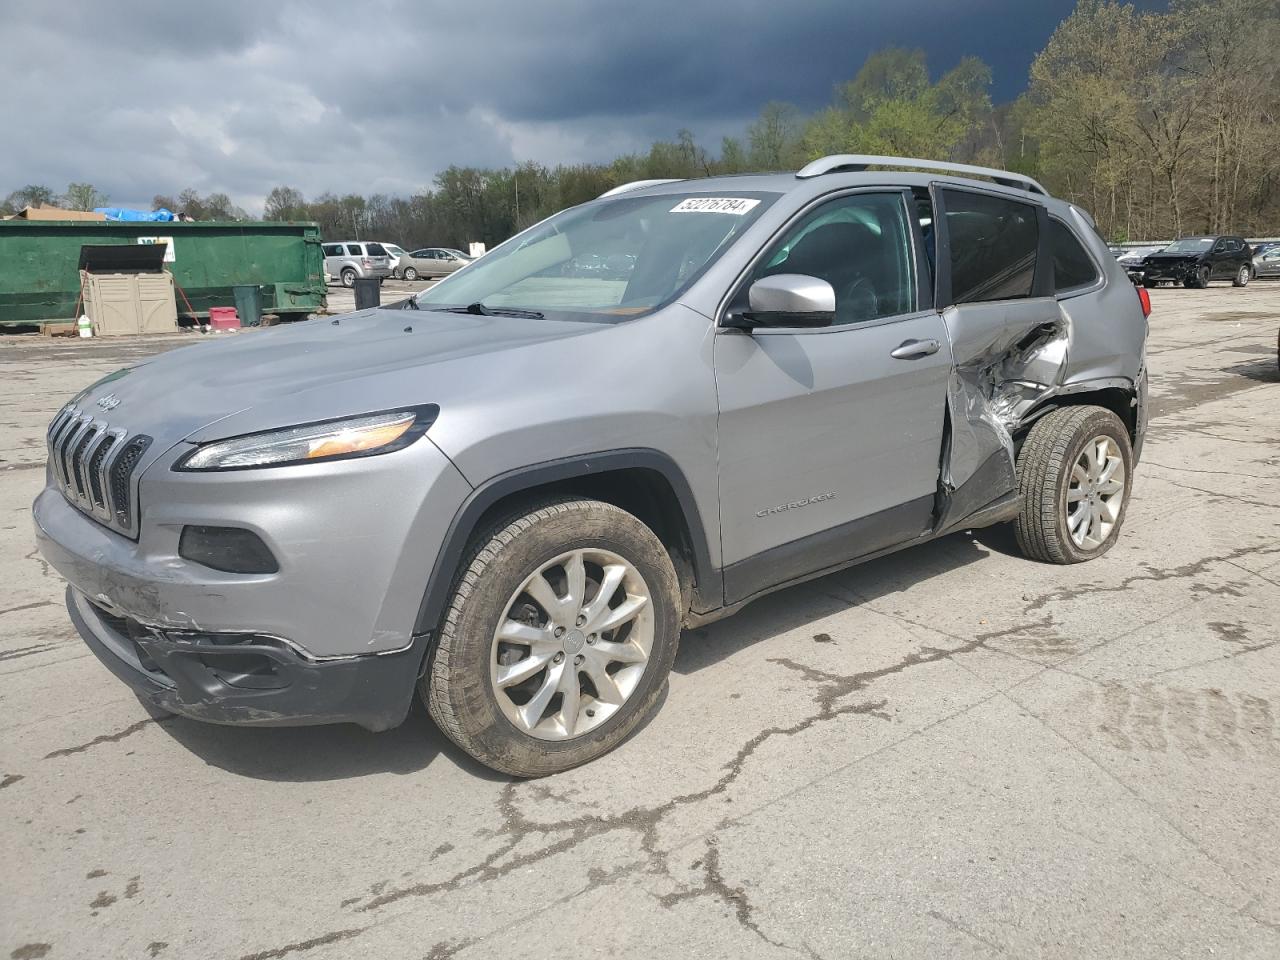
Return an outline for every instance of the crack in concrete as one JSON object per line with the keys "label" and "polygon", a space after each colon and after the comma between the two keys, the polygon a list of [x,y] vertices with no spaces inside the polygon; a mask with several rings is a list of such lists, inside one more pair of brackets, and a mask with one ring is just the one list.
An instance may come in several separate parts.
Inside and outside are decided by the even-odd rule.
{"label": "crack in concrete", "polygon": [[0,662],[19,659],[51,650],[56,649],[60,644],[47,643],[43,643],[15,649],[10,651],[0,652]]}
{"label": "crack in concrete", "polygon": [[1008,951],[1000,945],[976,933],[960,923],[936,910],[927,910],[927,915],[945,924],[965,936],[983,944],[995,950],[1002,955],[1008,955]]}
{"label": "crack in concrete", "polygon": [[1155,476],[1151,479],[1183,489],[1207,495],[1212,500],[1227,500],[1240,503],[1244,505],[1259,507],[1267,509],[1280,509],[1280,504],[1270,503],[1247,497],[1225,493],[1221,491],[1203,488],[1190,484],[1175,481],[1166,477]]}
{"label": "crack in concrete", "polygon": [[[753,917],[753,908],[744,888],[740,886],[730,887],[724,878],[720,865],[720,855],[715,836],[706,839],[707,851],[703,857],[692,865],[703,870],[703,880],[700,886],[692,887],[684,884],[680,890],[657,897],[659,904],[669,909],[682,902],[707,897],[715,899],[732,909],[739,926],[751,932],[764,942],[777,948],[799,952],[796,947],[774,939],[765,934]],[[811,958],[818,956],[805,944],[802,951]]]}
{"label": "crack in concrete", "polygon": [[276,960],[289,954],[311,950],[316,947],[328,945],[355,937],[364,932],[368,927],[345,929],[331,932],[314,938],[289,944],[284,946],[242,956],[239,960]]}
{"label": "crack in concrete", "polygon": [[1211,470],[1174,466],[1157,462],[1144,457],[1141,464],[1143,468],[1153,467],[1173,471],[1226,476],[1247,479],[1280,481],[1280,476],[1272,475],[1254,475],[1221,470]]}
{"label": "crack in concrete", "polygon": [[82,753],[100,744],[118,742],[152,724],[162,724],[177,719],[176,715],[166,717],[150,718],[139,721],[122,730],[112,734],[101,735],[86,743],[53,751],[44,756],[45,760]]}
{"label": "crack in concrete", "polygon": [[39,608],[49,606],[56,606],[56,602],[49,600],[41,600],[4,609],[0,609],[0,616],[16,612]]}
{"label": "crack in concrete", "polygon": [[1142,564],[1148,572],[1144,574],[1136,574],[1125,578],[1116,585],[1090,584],[1051,591],[1033,599],[1023,611],[1029,613],[1041,609],[1051,602],[1071,600],[1096,594],[1123,592],[1135,583],[1148,581],[1153,582],[1194,577],[1204,573],[1215,563],[1231,564],[1234,559],[1256,554],[1266,555],[1280,553],[1280,547],[1255,546],[1237,548],[1223,555],[1206,557],[1176,567],[1158,568],[1148,564]]}

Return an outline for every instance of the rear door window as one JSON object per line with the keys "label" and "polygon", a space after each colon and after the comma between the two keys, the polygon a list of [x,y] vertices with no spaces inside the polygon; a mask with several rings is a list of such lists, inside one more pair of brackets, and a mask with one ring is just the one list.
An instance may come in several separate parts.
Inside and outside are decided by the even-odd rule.
{"label": "rear door window", "polygon": [[945,188],[943,192],[949,243],[952,301],[957,304],[1024,298],[1032,296],[1039,238],[1037,209],[1034,205],[994,195]]}
{"label": "rear door window", "polygon": [[348,255],[358,257],[363,256],[363,254],[359,244],[347,244],[346,247]]}
{"label": "rear door window", "polygon": [[1097,280],[1098,272],[1094,262],[1072,230],[1063,222],[1055,218],[1050,218],[1050,238],[1053,255],[1055,282],[1055,291],[1059,293],[1075,288],[1091,284]]}

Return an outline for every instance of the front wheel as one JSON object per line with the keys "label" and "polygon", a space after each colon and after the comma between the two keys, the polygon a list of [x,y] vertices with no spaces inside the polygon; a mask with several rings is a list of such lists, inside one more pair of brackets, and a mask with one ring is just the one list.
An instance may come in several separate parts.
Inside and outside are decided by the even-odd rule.
{"label": "front wheel", "polygon": [[403,279],[407,281],[416,281],[418,278],[418,274],[416,269],[412,267],[406,267],[402,273]]}
{"label": "front wheel", "polygon": [[1252,278],[1252,273],[1251,268],[1247,265],[1242,265],[1233,279],[1233,286],[1240,287],[1246,286]]}
{"label": "front wheel", "polygon": [[655,711],[678,646],[680,589],[672,562],[659,538],[636,517],[610,504],[587,499],[554,502],[502,522],[476,539],[442,625],[422,694],[437,725],[467,753],[491,768],[514,776],[537,777],[566,770],[606,754]]}
{"label": "front wheel", "polygon": [[1033,559],[1060,564],[1077,563],[1100,557],[1116,542],[1122,525],[1132,482],[1133,456],[1128,430],[1113,412],[1097,406],[1070,406],[1052,411],[1034,423],[1019,452],[1017,468],[1021,506],[1016,522],[1017,541],[1023,553]]}

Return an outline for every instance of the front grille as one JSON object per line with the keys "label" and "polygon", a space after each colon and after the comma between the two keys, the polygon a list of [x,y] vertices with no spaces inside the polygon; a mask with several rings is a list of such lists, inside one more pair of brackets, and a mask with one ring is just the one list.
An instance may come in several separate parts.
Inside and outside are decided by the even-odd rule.
{"label": "front grille", "polygon": [[140,434],[130,436],[128,431],[73,408],[66,408],[54,418],[47,432],[48,456],[55,482],[71,504],[100,522],[129,536],[136,536],[136,484],[132,481],[138,464],[152,439]]}

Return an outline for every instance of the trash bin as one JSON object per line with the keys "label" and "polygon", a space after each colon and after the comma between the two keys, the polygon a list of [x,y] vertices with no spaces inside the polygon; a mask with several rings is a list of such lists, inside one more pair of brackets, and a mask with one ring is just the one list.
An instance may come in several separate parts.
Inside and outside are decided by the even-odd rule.
{"label": "trash bin", "polygon": [[354,282],[355,304],[356,311],[380,306],[380,294],[381,280],[373,278],[357,278]]}
{"label": "trash bin", "polygon": [[263,297],[261,288],[257,285],[234,285],[232,289],[237,313],[240,319],[241,326],[255,327],[260,325],[263,309]]}

